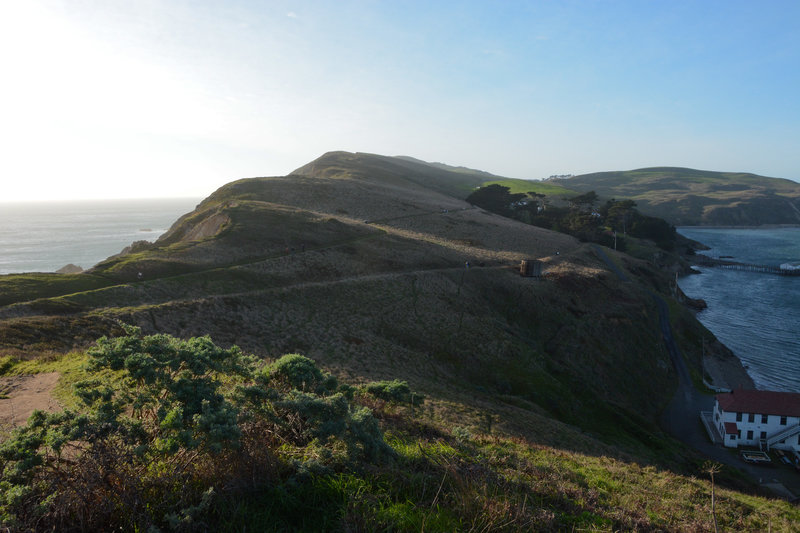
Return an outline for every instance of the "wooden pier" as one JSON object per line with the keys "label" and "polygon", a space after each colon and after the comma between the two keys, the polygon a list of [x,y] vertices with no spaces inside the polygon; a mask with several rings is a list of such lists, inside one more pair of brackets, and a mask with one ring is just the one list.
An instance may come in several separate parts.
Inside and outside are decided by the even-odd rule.
{"label": "wooden pier", "polygon": [[712,258],[701,254],[695,255],[695,261],[697,265],[733,270],[745,271],[786,276],[800,276],[800,270],[794,270],[782,269],[778,266],[769,265],[751,264]]}

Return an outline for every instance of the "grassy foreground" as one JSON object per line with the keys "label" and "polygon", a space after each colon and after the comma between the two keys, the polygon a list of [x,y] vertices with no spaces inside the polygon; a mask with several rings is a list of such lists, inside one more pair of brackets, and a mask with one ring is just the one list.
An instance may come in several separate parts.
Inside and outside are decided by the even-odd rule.
{"label": "grassy foreground", "polygon": [[[38,413],[0,444],[0,526],[19,530],[108,530],[119,527],[150,531],[714,531],[710,479],[699,469],[696,476],[681,475],[658,467],[610,457],[561,450],[528,441],[431,419],[422,406],[423,398],[398,381],[372,383],[357,387],[341,384],[302,355],[287,355],[268,365],[234,348],[223,350],[204,337],[183,341],[166,335],[143,336],[136,328],[127,328],[124,336],[101,340],[87,352],[34,361],[3,360],[3,374],[60,370],[71,384],[71,410],[53,414]],[[717,527],[730,531],[793,531],[800,519],[800,511],[786,502],[715,487]]]}

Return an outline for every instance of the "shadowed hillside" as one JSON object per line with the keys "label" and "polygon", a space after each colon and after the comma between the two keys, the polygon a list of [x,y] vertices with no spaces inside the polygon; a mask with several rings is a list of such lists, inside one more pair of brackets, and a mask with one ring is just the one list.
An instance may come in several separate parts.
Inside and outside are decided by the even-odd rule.
{"label": "shadowed hillside", "polygon": [[[354,381],[394,377],[408,380],[426,393],[457,397],[477,395],[494,404],[497,396],[508,399],[491,410],[523,409],[520,415],[498,417],[498,424],[549,442],[553,439],[522,419],[541,415],[616,437],[622,429],[607,423],[613,416],[654,418],[672,394],[674,378],[658,332],[656,312],[646,291],[659,288],[658,273],[636,284],[618,282],[589,247],[568,236],[517,222],[480,210],[443,191],[457,190],[463,175],[403,159],[337,152],[328,154],[288,176],[239,180],[219,189],[181,219],[154,244],[105,260],[85,275],[106,281],[108,286],[85,292],[73,292],[27,302],[23,295],[0,312],[14,323],[5,325],[6,345],[35,342],[25,335],[41,335],[47,314],[55,314],[53,330],[94,317],[103,324],[115,318],[143,327],[146,332],[166,332],[183,337],[206,334],[266,357],[297,350]],[[540,280],[519,277],[516,267],[522,259],[540,259],[547,276]],[[621,255],[619,263],[634,262],[641,271],[651,267]],[[635,448],[642,446],[633,435],[626,436]],[[482,409],[469,408],[478,421]],[[97,334],[93,327],[84,341]]]}

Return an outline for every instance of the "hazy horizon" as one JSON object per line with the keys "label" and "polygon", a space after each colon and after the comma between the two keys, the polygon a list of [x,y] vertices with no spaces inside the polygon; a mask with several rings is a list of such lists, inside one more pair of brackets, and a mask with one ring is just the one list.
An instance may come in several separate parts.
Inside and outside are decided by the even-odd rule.
{"label": "hazy horizon", "polygon": [[2,201],[203,197],[232,180],[256,176],[282,176],[332,150],[409,156],[521,179],[664,166],[749,173],[800,181],[800,100],[795,95],[800,79],[800,34],[795,29],[800,3],[787,0],[761,3],[743,1],[605,2],[421,2],[314,1],[310,2],[233,0],[226,3],[154,0],[146,2],[33,0],[0,4],[0,50],[6,83],[0,85]]}
{"label": "hazy horizon", "polygon": [[[203,195],[196,195],[188,194],[181,196],[150,196],[128,197],[123,196],[99,198],[55,198],[6,200],[0,197],[0,206],[7,205],[32,204],[79,204],[83,202],[91,203],[106,202],[124,202],[157,201],[193,200],[200,202],[212,194],[216,188]],[[600,170],[587,172],[584,174],[591,174],[597,172],[609,172],[635,170],[640,169],[614,169],[612,170]],[[738,172],[733,170],[701,169],[693,169],[701,171]],[[431,163],[442,163],[454,166],[463,166],[456,163],[447,163],[439,161],[427,161]],[[540,181],[551,176],[540,178],[518,178],[533,181]],[[490,169],[471,169],[474,170],[485,171],[495,175],[499,175]],[[233,178],[220,186],[234,181],[248,178]],[[800,179],[785,178],[799,183]],[[771,178],[782,178],[779,176],[761,176]],[[674,167],[674,165],[662,165],[659,167]],[[510,178],[516,178],[513,176],[500,176]],[[577,177],[581,174],[574,174],[573,177]],[[655,168],[653,167],[641,167],[645,168]]]}
{"label": "hazy horizon", "polygon": [[130,202],[161,201],[168,202],[172,201],[193,200],[200,202],[209,195],[203,196],[185,195],[187,196],[173,196],[169,197],[155,196],[129,197],[87,198],[61,198],[9,200],[0,199],[0,205],[39,204],[76,204],[85,203],[112,202]]}

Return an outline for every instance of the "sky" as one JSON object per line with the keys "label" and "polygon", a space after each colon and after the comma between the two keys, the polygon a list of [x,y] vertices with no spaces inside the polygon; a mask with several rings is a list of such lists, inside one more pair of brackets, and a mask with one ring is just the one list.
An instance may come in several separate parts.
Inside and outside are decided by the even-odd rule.
{"label": "sky", "polygon": [[332,149],[398,155],[474,168],[514,178],[539,179],[552,175],[666,166],[746,172],[800,181],[800,3],[795,0],[467,1],[374,1],[4,0],[0,8],[0,201],[167,197],[204,197],[228,182],[245,177],[285,175]]}

